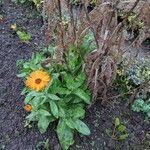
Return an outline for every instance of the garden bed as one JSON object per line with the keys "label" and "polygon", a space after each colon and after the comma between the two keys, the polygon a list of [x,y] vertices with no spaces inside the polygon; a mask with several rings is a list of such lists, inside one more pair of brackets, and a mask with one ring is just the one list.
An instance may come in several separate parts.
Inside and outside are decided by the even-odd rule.
{"label": "garden bed", "polygon": [[[34,127],[30,129],[24,127],[24,121],[26,114],[23,108],[23,99],[25,98],[20,96],[20,95],[23,84],[22,80],[18,79],[16,75],[19,72],[16,68],[16,64],[17,60],[22,59],[26,60],[30,58],[33,52],[40,48],[39,45],[42,46],[43,36],[41,28],[42,28],[42,18],[37,14],[36,10],[27,8],[24,6],[15,5],[8,0],[5,0],[4,4],[0,7],[0,12],[3,17],[0,21],[0,87],[0,149],[9,150],[36,150],[36,148],[40,143],[49,139],[49,150],[59,150],[60,148],[58,140],[54,129],[56,125],[55,123],[49,126],[49,128],[47,132],[41,135],[38,130],[36,125],[33,124]],[[88,125],[91,131],[91,136],[87,137],[80,137],[77,133],[75,136],[75,144],[69,149],[74,150],[80,149],[83,150],[108,150],[125,149],[123,150],[132,149],[139,149],[150,148],[150,124],[145,122],[143,116],[140,115],[131,111],[130,106],[126,106],[126,102],[121,100],[115,100],[109,105],[104,107],[97,101],[92,107],[87,110],[86,115],[85,121]],[[115,141],[110,138],[106,133],[106,129],[111,129],[114,125],[114,121],[116,117],[119,117],[126,127],[127,132],[129,135],[125,141]],[[31,36],[32,40],[27,44],[21,43],[17,36],[13,33],[9,26],[14,22],[20,26],[25,28]]]}

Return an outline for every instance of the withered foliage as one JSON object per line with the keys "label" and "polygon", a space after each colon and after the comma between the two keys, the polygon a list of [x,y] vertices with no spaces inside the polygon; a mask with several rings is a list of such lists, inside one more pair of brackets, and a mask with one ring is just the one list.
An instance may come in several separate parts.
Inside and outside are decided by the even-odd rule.
{"label": "withered foliage", "polygon": [[[63,63],[64,61],[63,54],[67,55],[67,50],[70,45],[74,45],[78,48],[82,42],[82,38],[86,35],[87,32],[92,31],[97,48],[86,56],[85,61],[85,70],[87,74],[87,83],[89,87],[93,94],[93,102],[97,99],[98,95],[100,95],[103,103],[107,101],[107,89],[111,86],[113,81],[116,77],[117,65],[121,59],[126,50],[123,48],[125,43],[124,32],[124,25],[127,18],[130,12],[134,11],[138,6],[138,13],[141,18],[145,24],[144,29],[140,31],[140,34],[130,46],[139,46],[142,41],[147,38],[150,34],[150,6],[148,2],[143,1],[141,6],[138,5],[140,0],[136,0],[131,6],[127,11],[127,15],[122,22],[118,23],[117,18],[117,7],[125,1],[118,0],[97,0],[96,5],[92,11],[88,12],[87,7],[90,1],[86,0],[82,1],[83,5],[81,7],[79,4],[78,8],[74,8],[71,3],[71,0],[44,0],[44,12],[47,17],[47,21],[45,21],[46,28],[45,37],[45,44],[48,45],[51,41],[55,41],[56,47],[55,53],[57,61]],[[67,29],[63,20],[65,15],[67,18]]]}

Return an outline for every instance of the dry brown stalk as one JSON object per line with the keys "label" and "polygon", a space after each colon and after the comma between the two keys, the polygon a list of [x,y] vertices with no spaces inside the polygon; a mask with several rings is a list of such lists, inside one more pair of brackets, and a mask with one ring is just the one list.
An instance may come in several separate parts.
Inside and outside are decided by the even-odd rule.
{"label": "dry brown stalk", "polygon": [[[137,6],[140,0],[136,0],[135,2],[129,10],[126,16],[121,23],[118,24],[117,17],[117,6],[122,1],[118,0],[114,1],[108,0],[97,0],[97,4],[95,8],[89,13],[87,9],[87,6],[89,2],[88,0],[82,0],[83,7],[79,6],[79,9],[74,9],[69,0],[44,0],[44,10],[48,16],[47,27],[47,31],[50,36],[46,37],[46,43],[50,43],[51,40],[54,39],[56,43],[56,50],[55,52],[56,60],[61,63],[66,62],[63,57],[64,53],[67,57],[67,50],[70,45],[75,45],[73,46],[79,47],[82,41],[81,39],[85,36],[87,32],[92,31],[97,48],[96,50],[88,54],[85,59],[85,70],[87,74],[87,85],[91,90],[93,94],[93,103],[97,99],[98,95],[102,95],[102,103],[108,101],[107,94],[107,89],[112,83],[116,76],[117,66],[125,50],[122,47],[125,41],[123,32],[124,30],[124,25],[127,19],[130,14]],[[68,26],[66,29],[63,20],[64,15],[65,17],[65,12],[70,15],[67,16],[68,20]],[[149,7],[145,3],[146,11],[141,9],[143,16],[148,15]],[[140,39],[140,35],[132,44],[133,46]],[[148,16],[145,20],[146,24],[150,24]],[[143,35],[144,38],[147,35]]]}

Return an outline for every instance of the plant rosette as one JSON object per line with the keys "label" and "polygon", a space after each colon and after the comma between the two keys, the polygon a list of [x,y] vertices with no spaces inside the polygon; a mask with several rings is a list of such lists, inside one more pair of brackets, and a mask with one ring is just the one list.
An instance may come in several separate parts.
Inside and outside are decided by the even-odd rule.
{"label": "plant rosette", "polygon": [[24,109],[30,114],[26,118],[27,122],[30,123],[37,120],[38,127],[41,133],[45,133],[50,123],[56,120],[58,123],[56,131],[62,148],[63,150],[67,150],[74,142],[74,132],[77,131],[84,135],[89,135],[90,131],[88,127],[81,119],[83,119],[85,115],[85,108],[87,104],[90,104],[91,100],[90,92],[88,90],[86,86],[86,76],[82,68],[83,60],[80,55],[76,55],[73,49],[69,51],[69,59],[68,63],[60,65],[55,63],[50,65],[46,71],[41,65],[41,63],[45,58],[43,53],[39,53],[33,56],[31,60],[27,62],[18,62],[18,66],[21,72],[17,77],[24,77],[26,86],[21,94],[26,96],[24,101],[25,105]]}

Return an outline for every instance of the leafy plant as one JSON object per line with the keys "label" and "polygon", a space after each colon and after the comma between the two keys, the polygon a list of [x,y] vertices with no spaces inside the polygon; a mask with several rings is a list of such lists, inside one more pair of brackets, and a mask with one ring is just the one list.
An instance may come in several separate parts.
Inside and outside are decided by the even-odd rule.
{"label": "leafy plant", "polygon": [[128,136],[129,135],[126,131],[126,127],[125,126],[120,120],[117,116],[115,119],[115,120],[113,129],[106,129],[106,132],[111,139],[113,140],[117,140],[121,141],[125,140]]}
{"label": "leafy plant", "polygon": [[[137,61],[135,60],[133,64],[129,67],[126,73],[124,73],[124,67],[126,63],[126,62],[124,59],[118,66],[117,75],[116,80],[115,80],[113,85],[118,93],[118,94],[122,95],[121,98],[124,99],[128,100],[130,95],[130,91],[131,91],[136,88],[140,89],[139,90],[135,96],[136,97],[132,105],[132,110],[136,112],[140,112],[145,115],[146,120],[149,120],[150,114],[150,103],[149,105],[150,99],[149,101],[150,93],[150,70],[148,66],[149,63],[145,60]],[[139,88],[139,87],[144,83],[146,84],[140,88]]]}
{"label": "leafy plant", "polygon": [[[128,31],[139,32],[139,30],[143,28],[144,26],[144,22],[143,22],[139,19],[137,14],[133,12],[131,12],[127,18],[126,21],[126,26]],[[120,17],[122,19],[126,18],[127,12],[125,12],[122,10],[118,9],[118,17]]]}
{"label": "leafy plant", "polygon": [[86,80],[86,76],[82,68],[83,60],[80,54],[76,52],[76,48],[69,48],[68,63],[61,64],[53,63],[53,61],[50,63],[47,70],[43,68],[41,64],[45,59],[44,53],[39,53],[33,56],[31,60],[27,62],[18,62],[17,66],[20,68],[21,72],[18,76],[28,78],[31,73],[37,70],[42,70],[48,73],[51,79],[48,84],[46,88],[38,92],[26,87],[21,94],[26,95],[26,97],[24,101],[25,105],[31,105],[32,107],[31,113],[26,117],[28,124],[33,121],[37,121],[38,127],[41,133],[45,132],[51,122],[56,121],[58,122],[57,128],[56,130],[62,149],[67,150],[74,142],[73,137],[75,130],[84,135],[89,135],[90,131],[86,124],[82,120],[85,115],[85,108],[86,104],[90,104],[90,93],[87,89],[85,82]]}
{"label": "leafy plant", "polygon": [[90,3],[91,5],[95,6],[97,1],[98,0],[91,0]]}
{"label": "leafy plant", "polygon": [[136,112],[140,112],[145,115],[145,119],[148,120],[150,119],[150,99],[146,101],[142,100],[144,99],[138,98],[137,98],[132,105],[132,110]]}
{"label": "leafy plant", "polygon": [[[143,83],[150,80],[150,70],[148,66],[148,62],[146,61],[137,61],[135,60],[133,64],[128,68],[126,74],[124,71],[125,65],[126,67],[127,62],[128,61],[124,60],[118,65],[117,71],[117,75],[116,78],[113,83],[113,85],[115,89],[118,93],[118,94],[122,95],[122,98],[127,100],[129,98],[130,92],[128,92],[138,87]],[[148,91],[145,89],[141,89],[142,91],[144,90],[146,94]],[[142,95],[145,93],[143,91],[143,94]],[[149,84],[149,82],[146,83]]]}
{"label": "leafy plant", "polygon": [[127,74],[129,78],[136,86],[141,84],[142,83],[147,80],[150,80],[150,70],[148,66],[149,62],[145,60],[144,61],[142,60],[140,61],[135,61],[133,65],[131,66],[130,67],[128,70]]}
{"label": "leafy plant", "polygon": [[117,70],[117,74],[116,78],[113,83],[113,87],[114,87],[118,94],[122,95],[121,98],[127,100],[128,98],[128,93],[132,88],[133,90],[133,86],[127,75],[127,74],[124,73],[124,68],[126,64],[126,60],[123,60],[118,66]]}
{"label": "leafy plant", "polygon": [[150,118],[150,98],[149,100],[150,94],[150,70],[148,66],[149,63],[146,61],[140,61],[142,62],[138,61],[138,63],[136,60],[136,63],[132,65],[128,71],[128,75],[130,80],[132,80],[133,84],[139,87],[140,85],[144,83],[144,86],[141,87],[136,96],[136,98],[133,103],[132,106],[132,110],[136,112],[139,112],[145,115],[145,120],[149,120]]}
{"label": "leafy plant", "polygon": [[10,26],[10,27],[17,35],[21,41],[21,42],[28,43],[31,39],[31,38],[30,34],[24,31],[18,27],[16,23],[12,23]]}
{"label": "leafy plant", "polygon": [[31,39],[31,37],[27,32],[23,31],[18,31],[16,32],[18,36],[21,41],[21,42],[28,43]]}

